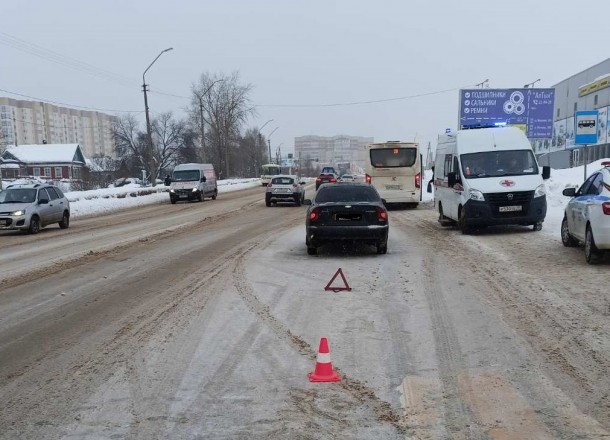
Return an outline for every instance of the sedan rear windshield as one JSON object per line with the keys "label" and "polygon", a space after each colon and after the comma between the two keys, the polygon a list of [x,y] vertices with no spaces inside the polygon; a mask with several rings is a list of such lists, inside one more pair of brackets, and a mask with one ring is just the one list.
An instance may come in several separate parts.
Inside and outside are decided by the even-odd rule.
{"label": "sedan rear windshield", "polygon": [[323,185],[318,192],[315,199],[315,203],[344,202],[356,203],[359,202],[381,202],[380,198],[377,192],[372,187],[366,186],[346,186],[337,184],[329,186]]}
{"label": "sedan rear windshield", "polygon": [[277,178],[273,178],[271,182],[272,184],[281,185],[290,185],[294,183],[294,179],[293,178],[283,177],[275,177]]}

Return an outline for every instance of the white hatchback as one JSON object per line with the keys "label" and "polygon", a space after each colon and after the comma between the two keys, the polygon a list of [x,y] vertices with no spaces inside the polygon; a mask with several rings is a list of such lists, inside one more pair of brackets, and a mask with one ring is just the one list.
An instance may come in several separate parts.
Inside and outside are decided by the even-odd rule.
{"label": "white hatchback", "polygon": [[598,262],[606,251],[610,249],[610,162],[602,162],[604,167],[591,175],[578,189],[572,188],[563,189],[563,195],[572,197],[565,209],[565,213],[561,228],[561,236],[564,246],[574,246],[580,243],[584,243],[586,261],[591,264]]}
{"label": "white hatchback", "polygon": [[273,204],[282,203],[292,203],[299,207],[302,204],[305,198],[305,182],[300,180],[298,176],[294,175],[277,175],[272,178],[270,183],[267,186],[265,197],[266,206],[269,207]]}

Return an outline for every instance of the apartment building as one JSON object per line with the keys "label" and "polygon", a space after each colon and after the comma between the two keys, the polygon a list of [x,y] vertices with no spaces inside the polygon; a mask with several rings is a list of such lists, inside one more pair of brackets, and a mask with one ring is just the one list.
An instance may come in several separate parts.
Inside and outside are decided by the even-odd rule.
{"label": "apartment building", "polygon": [[328,137],[310,135],[295,138],[295,158],[302,160],[311,160],[320,164],[329,164],[335,166],[339,163],[344,162],[349,162],[354,164],[358,167],[364,168],[365,164],[365,148],[368,143],[374,142],[373,137],[362,137],[343,135]]}
{"label": "apartment building", "polygon": [[114,156],[115,152],[114,141],[111,131],[118,117],[95,111],[87,111],[57,106],[49,103],[0,97],[0,151],[8,145],[41,144],[80,144],[86,157],[92,157],[97,155]]}

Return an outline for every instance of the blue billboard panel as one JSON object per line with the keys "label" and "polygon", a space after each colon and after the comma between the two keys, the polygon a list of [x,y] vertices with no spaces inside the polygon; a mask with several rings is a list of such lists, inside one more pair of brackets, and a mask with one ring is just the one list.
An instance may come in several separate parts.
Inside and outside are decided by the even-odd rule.
{"label": "blue billboard panel", "polygon": [[460,128],[466,128],[479,126],[508,125],[520,125],[526,127],[527,138],[551,138],[553,134],[553,114],[555,89],[544,89],[519,88],[521,89],[460,89]]}

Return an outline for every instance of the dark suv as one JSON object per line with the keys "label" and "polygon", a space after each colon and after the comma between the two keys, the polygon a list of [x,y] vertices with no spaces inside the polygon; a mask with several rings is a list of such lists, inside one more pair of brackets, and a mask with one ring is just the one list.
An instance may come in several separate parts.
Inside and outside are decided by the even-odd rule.
{"label": "dark suv", "polygon": [[5,190],[0,192],[0,229],[21,230],[34,234],[38,233],[42,227],[52,224],[57,223],[61,229],[69,228],[70,212],[69,201],[58,187],[48,184],[37,183],[35,184],[19,184],[9,185]]}

